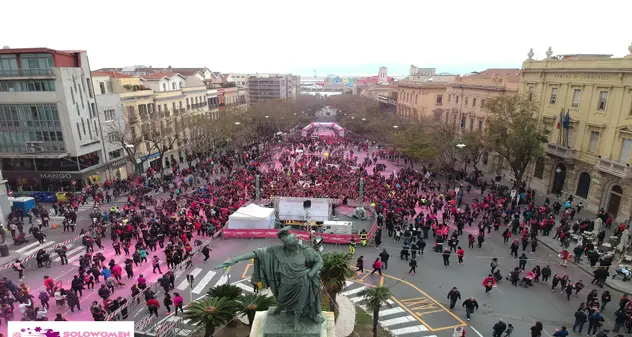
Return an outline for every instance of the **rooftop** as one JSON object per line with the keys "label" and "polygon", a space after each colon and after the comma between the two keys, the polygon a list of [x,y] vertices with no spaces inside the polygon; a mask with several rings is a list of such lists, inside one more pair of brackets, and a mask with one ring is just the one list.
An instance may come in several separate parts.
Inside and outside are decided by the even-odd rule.
{"label": "rooftop", "polygon": [[44,47],[38,47],[34,48],[6,48],[0,49],[0,54],[13,54],[20,53],[18,54],[35,53],[45,53],[58,54],[70,56],[77,53],[83,51],[68,51],[56,50]]}
{"label": "rooftop", "polygon": [[520,81],[521,69],[513,68],[492,68],[481,71],[464,76],[464,78],[471,79],[483,79],[502,78],[506,82],[513,83],[517,83]]}
{"label": "rooftop", "polygon": [[123,74],[119,72],[113,71],[93,71],[91,73],[93,77],[102,77],[121,78],[133,78],[134,76],[130,74]]}

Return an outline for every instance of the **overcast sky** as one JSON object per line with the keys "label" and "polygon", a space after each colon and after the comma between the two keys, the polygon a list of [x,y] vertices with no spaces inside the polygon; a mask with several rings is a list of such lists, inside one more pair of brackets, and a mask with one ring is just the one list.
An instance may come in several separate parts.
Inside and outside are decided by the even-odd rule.
{"label": "overcast sky", "polygon": [[389,66],[389,74],[397,75],[405,73],[411,64],[421,67],[436,67],[438,71],[462,73],[489,67],[520,67],[531,47],[540,59],[551,45],[555,54],[586,53],[603,53],[625,56],[632,39],[632,28],[629,17],[632,12],[632,0],[601,1],[537,0],[521,1],[477,0],[428,1],[420,0],[359,1],[353,0],[242,0],[238,1],[202,0],[157,1],[135,0],[81,1],[75,0],[30,0],[26,2],[4,0],[0,44],[12,47],[47,47],[55,49],[79,49],[88,51],[92,69],[133,65],[187,67],[209,67],[212,71],[231,72],[290,72],[312,76],[314,68],[321,76],[327,73],[348,74],[375,74],[379,65]]}

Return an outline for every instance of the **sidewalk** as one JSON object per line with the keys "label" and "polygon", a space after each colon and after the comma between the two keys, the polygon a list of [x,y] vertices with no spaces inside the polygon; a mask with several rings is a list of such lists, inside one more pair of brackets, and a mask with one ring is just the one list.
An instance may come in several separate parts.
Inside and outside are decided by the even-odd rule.
{"label": "sidewalk", "polygon": [[[622,277],[620,276],[615,279],[611,277],[617,273],[613,270],[619,265],[619,260],[615,259],[612,266],[609,270],[610,276],[606,281],[605,286],[616,291],[627,294],[632,295],[632,282],[624,282]],[[542,245],[558,253],[561,251],[561,244],[559,240],[553,238],[553,234],[550,236],[545,236],[539,235],[538,240]],[[574,265],[583,271],[589,274],[592,279],[594,268],[591,268],[586,257],[584,257],[578,264],[572,263],[568,265],[570,266]],[[588,219],[592,220],[596,219],[596,213],[583,209],[580,213],[575,215],[574,219]],[[547,197],[546,195],[536,194],[534,200],[536,205],[542,205]],[[614,234],[614,228],[617,227],[613,224],[610,229],[605,229],[607,238]],[[572,253],[577,244],[577,241],[572,241],[567,250]],[[483,172],[486,179],[490,179],[496,175],[488,172]],[[552,203],[556,200],[556,196],[552,194],[547,196]],[[511,187],[512,183],[504,180],[500,183]],[[559,220],[561,219],[561,214],[556,217],[556,228],[559,224]],[[564,200],[560,200],[561,204]]]}

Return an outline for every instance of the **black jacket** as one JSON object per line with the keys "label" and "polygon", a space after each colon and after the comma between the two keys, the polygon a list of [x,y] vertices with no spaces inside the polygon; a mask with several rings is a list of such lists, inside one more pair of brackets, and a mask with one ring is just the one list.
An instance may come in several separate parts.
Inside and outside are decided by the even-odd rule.
{"label": "black jacket", "polygon": [[461,299],[461,295],[459,291],[457,290],[452,290],[448,293],[447,298],[454,301]]}
{"label": "black jacket", "polygon": [[575,322],[578,323],[584,323],[587,321],[587,317],[586,313],[580,310],[579,310],[574,313],[575,318]]}
{"label": "black jacket", "polygon": [[480,308],[476,300],[468,299],[464,301],[463,300],[462,306],[467,308],[468,309],[472,310]]}
{"label": "black jacket", "polygon": [[506,323],[499,321],[493,327],[493,329],[495,332],[500,334],[505,331],[507,327]]}

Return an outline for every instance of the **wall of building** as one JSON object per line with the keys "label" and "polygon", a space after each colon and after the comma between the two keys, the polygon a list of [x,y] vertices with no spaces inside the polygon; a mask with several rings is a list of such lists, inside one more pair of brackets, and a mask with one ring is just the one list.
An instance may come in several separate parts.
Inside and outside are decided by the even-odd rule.
{"label": "wall of building", "polygon": [[[630,169],[632,146],[632,58],[575,57],[562,59],[528,60],[523,63],[523,78],[518,92],[540,104],[538,116],[551,132],[546,149],[546,157],[533,163],[529,171],[532,186],[545,193],[561,188],[563,195],[573,194],[577,201],[582,201],[591,209],[602,207],[612,215],[616,215],[619,221],[629,218],[632,212],[632,173]],[[561,111],[570,113],[568,133],[564,128],[557,129]]]}
{"label": "wall of building", "polygon": [[446,94],[446,84],[432,83],[399,82],[398,86],[397,101],[397,114],[406,119],[411,120],[421,120],[424,118],[435,118],[438,110],[444,109]]}

